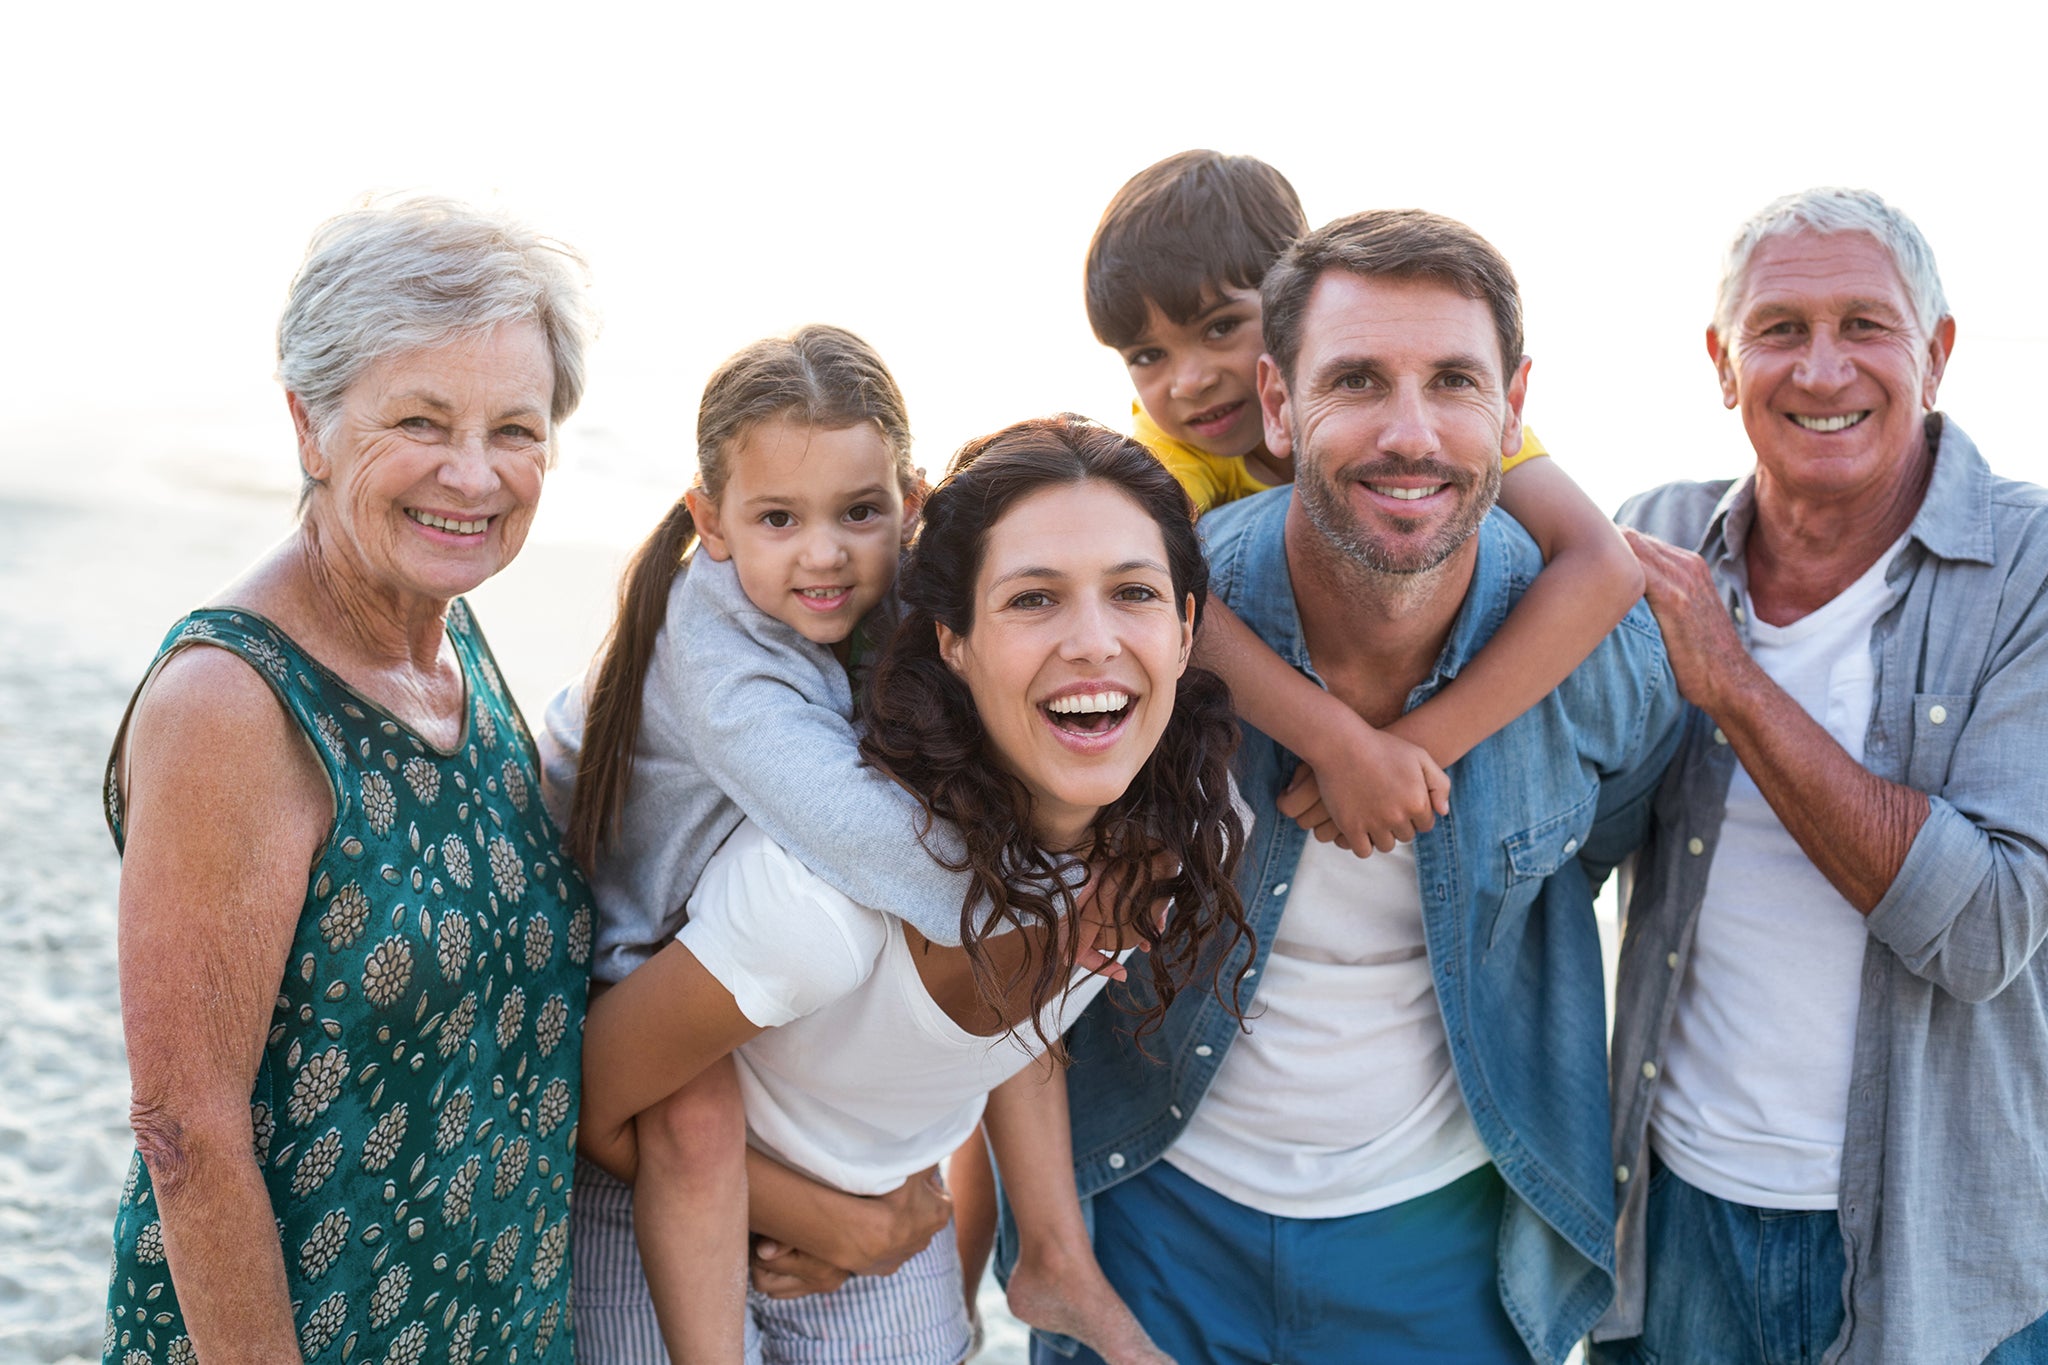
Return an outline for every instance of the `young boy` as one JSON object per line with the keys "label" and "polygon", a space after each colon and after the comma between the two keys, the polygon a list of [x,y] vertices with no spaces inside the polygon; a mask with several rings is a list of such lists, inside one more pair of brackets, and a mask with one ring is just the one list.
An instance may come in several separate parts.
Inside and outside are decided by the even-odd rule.
{"label": "young boy", "polygon": [[[1493,639],[1457,679],[1381,733],[1278,658],[1218,602],[1198,656],[1231,684],[1242,716],[1304,760],[1304,770],[1283,809],[1306,827],[1365,856],[1428,829],[1447,806],[1447,767],[1555,688],[1618,622],[1642,592],[1641,569],[1617,531],[1526,430],[1521,453],[1504,462],[1499,502],[1537,541],[1547,566]],[[1198,150],[1170,156],[1132,177],[1112,199],[1087,250],[1085,304],[1095,336],[1122,356],[1136,386],[1133,433],[1177,476],[1200,511],[1294,480],[1293,463],[1266,450],[1257,384],[1262,342],[1259,287],[1271,265],[1309,226],[1293,187],[1275,168],[1255,158]]]}

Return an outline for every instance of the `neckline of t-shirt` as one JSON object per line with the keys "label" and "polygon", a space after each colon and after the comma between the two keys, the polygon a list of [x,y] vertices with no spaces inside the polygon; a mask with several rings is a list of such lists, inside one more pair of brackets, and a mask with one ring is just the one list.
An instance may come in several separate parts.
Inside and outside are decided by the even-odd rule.
{"label": "neckline of t-shirt", "polygon": [[1889,594],[1884,581],[1891,567],[1911,536],[1910,528],[1889,547],[1853,582],[1818,608],[1797,620],[1782,626],[1765,621],[1756,611],[1753,600],[1746,586],[1743,593],[1743,608],[1748,618],[1753,640],[1773,645],[1792,645],[1829,630],[1866,609],[1871,599],[1882,600]]}

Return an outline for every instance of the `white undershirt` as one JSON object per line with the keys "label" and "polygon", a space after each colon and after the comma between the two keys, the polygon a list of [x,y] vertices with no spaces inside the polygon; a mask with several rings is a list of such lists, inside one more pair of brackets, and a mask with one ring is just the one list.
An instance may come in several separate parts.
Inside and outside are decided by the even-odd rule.
{"label": "white undershirt", "polygon": [[[984,1039],[961,1029],[931,998],[918,975],[899,919],[856,904],[823,882],[750,821],[743,821],[708,864],[688,905],[689,919],[677,937],[733,996],[746,1018],[767,1028],[735,1053],[752,1146],[823,1183],[857,1195],[885,1194],[943,1159],[975,1130],[989,1091],[1020,1070],[1043,1049],[1031,1029]],[[1104,978],[1076,971],[1072,987],[1043,1013],[1046,1036],[1055,1037],[1104,985]]]}
{"label": "white undershirt", "polygon": [[[1867,932],[1863,918],[1818,871],[1788,834],[1746,770],[1738,764],[1730,783],[1725,813],[1668,1042],[1650,1122],[1656,1152],[1682,1180],[1723,1199],[1762,1208],[1819,1210],[1835,1208]],[[1859,763],[1874,704],[1871,630],[1894,598],[1884,579],[1903,537],[1868,572],[1818,610],[1783,628],[1766,624],[1749,608],[1752,658]]]}
{"label": "white undershirt", "polygon": [[1388,1207],[1445,1186],[1489,1161],[1458,1089],[1428,961],[1414,854],[1409,844],[1365,859],[1311,839],[1299,859],[1270,955],[1258,979],[1248,1034],[1234,1041],[1209,1089],[1165,1159],[1193,1179],[1238,1203],[1281,1217],[1338,1217]]}

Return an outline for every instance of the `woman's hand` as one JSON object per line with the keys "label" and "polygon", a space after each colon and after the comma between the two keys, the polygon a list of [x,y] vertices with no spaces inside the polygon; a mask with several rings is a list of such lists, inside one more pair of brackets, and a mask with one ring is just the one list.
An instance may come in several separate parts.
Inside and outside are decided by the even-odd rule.
{"label": "woman's hand", "polygon": [[952,1200],[943,1187],[936,1167],[909,1178],[895,1190],[880,1196],[858,1196],[827,1187],[751,1148],[747,1155],[750,1221],[756,1236],[786,1247],[799,1247],[826,1264],[855,1274],[888,1275],[924,1248],[952,1219]]}

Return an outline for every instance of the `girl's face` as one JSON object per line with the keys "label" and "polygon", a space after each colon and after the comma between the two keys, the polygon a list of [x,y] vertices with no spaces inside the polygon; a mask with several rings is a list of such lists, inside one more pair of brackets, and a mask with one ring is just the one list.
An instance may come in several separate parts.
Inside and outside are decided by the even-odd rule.
{"label": "girl's face", "polygon": [[715,503],[697,489],[686,495],[705,550],[715,559],[733,561],[744,591],[755,606],[814,642],[841,652],[857,623],[890,591],[906,536],[906,506],[890,444],[873,422],[826,430],[785,416],[747,427],[729,453],[727,485]]}
{"label": "girl's face", "polygon": [[1035,834],[1049,848],[1070,848],[1079,843],[1102,806],[1120,798],[1149,758],[1167,724],[1192,642],[1192,599],[1176,602],[1160,528],[1136,501],[1115,485],[1094,480],[1045,488],[1016,502],[991,528],[975,585],[973,624],[965,636],[937,626],[941,654],[969,688],[995,758],[1031,791]]}

